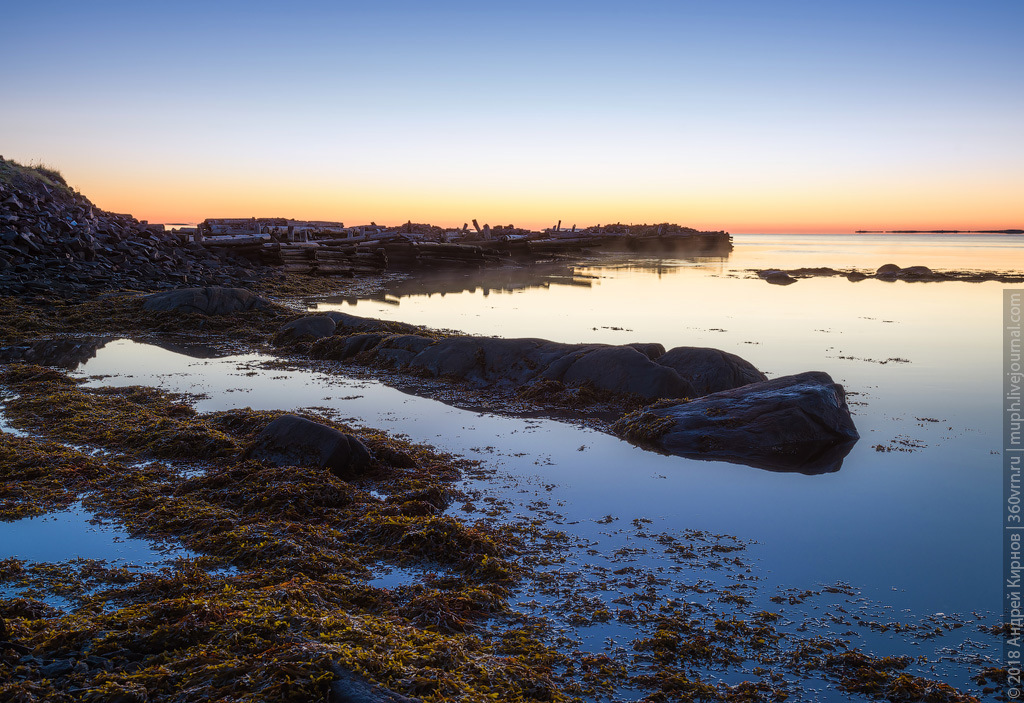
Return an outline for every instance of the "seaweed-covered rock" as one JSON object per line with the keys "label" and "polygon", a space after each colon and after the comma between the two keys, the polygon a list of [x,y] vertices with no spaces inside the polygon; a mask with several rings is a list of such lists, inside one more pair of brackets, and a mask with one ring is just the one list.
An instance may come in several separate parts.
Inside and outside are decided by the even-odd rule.
{"label": "seaweed-covered rock", "polygon": [[245,289],[213,286],[198,288],[186,288],[156,293],[146,296],[143,304],[144,310],[160,312],[183,312],[200,313],[206,315],[224,315],[251,310],[265,309],[272,306],[271,302]]}
{"label": "seaweed-covered rock", "polygon": [[318,339],[332,336],[337,328],[334,321],[329,315],[310,315],[288,322],[281,326],[276,335],[274,340],[276,344],[282,344],[301,339]]}
{"label": "seaweed-covered rock", "polygon": [[339,477],[346,478],[356,475],[368,468],[371,460],[368,450],[355,436],[341,432],[333,428],[293,415],[284,415],[274,420],[258,435],[253,444],[246,452],[246,457],[276,465],[315,466],[319,468],[326,468]]}
{"label": "seaweed-covered rock", "polygon": [[749,362],[739,356],[713,348],[695,347],[676,347],[656,359],[656,363],[672,368],[692,385],[696,395],[701,396],[767,380],[767,377]]}
{"label": "seaweed-covered rock", "polygon": [[616,424],[615,431],[629,439],[651,445],[668,453],[694,458],[721,460],[779,471],[794,471],[811,474],[835,471],[841,467],[842,460],[859,437],[846,403],[844,389],[823,372],[806,372],[712,394],[687,403],[652,406],[625,417]]}

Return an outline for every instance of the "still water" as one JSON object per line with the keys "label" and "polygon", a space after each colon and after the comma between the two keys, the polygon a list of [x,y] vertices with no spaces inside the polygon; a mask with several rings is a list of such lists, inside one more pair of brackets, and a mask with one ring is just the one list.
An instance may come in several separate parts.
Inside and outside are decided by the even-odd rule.
{"label": "still water", "polygon": [[825,370],[846,387],[861,438],[838,473],[814,476],[773,474],[750,468],[655,456],[609,438],[594,439],[592,452],[575,452],[580,443],[557,434],[539,446],[555,456],[544,472],[552,480],[572,485],[565,496],[590,515],[630,513],[758,540],[766,565],[782,580],[794,583],[848,581],[885,597],[900,608],[964,612],[1000,609],[1001,389],[1001,283],[849,281],[842,277],[803,279],[791,286],[771,286],[750,273],[754,269],[816,267],[872,270],[886,263],[929,266],[938,270],[1024,270],[1020,238],[1001,235],[866,235],[862,236],[737,235],[734,253],[726,259],[636,259],[595,263],[531,280],[529,275],[492,284],[474,274],[456,275],[423,291],[407,285],[380,299],[320,304],[319,308],[502,337],[537,336],[568,342],[660,342],[666,346],[713,346],[744,357],[771,377],[809,370]]}
{"label": "still water", "polygon": [[[506,501],[523,519],[538,516],[591,547],[571,558],[567,567],[616,561],[609,555],[644,538],[628,525],[640,518],[649,534],[705,530],[753,542],[747,553],[757,562],[763,600],[786,589],[845,583],[893,619],[912,620],[955,614],[993,624],[1001,607],[1001,310],[1003,283],[848,281],[844,278],[808,278],[786,287],[769,285],[750,272],[762,268],[834,267],[872,270],[885,263],[960,270],[1022,270],[1024,261],[1016,238],[1004,236],[810,236],[747,235],[735,237],[736,249],[729,258],[596,259],[519,271],[457,273],[403,282],[373,299],[321,302],[314,306],[475,334],[541,337],[567,342],[639,342],[716,347],[746,358],[771,377],[810,370],[826,371],[846,387],[861,439],[836,473],[812,476],[769,472],[744,466],[660,456],[596,431],[552,420],[513,418],[461,409],[404,393],[375,381],[298,369],[265,369],[260,355],[202,359],[124,340],[110,343],[77,371],[94,385],[146,384],[204,395],[200,411],[245,406],[261,409],[327,408],[353,424],[376,427],[484,462],[495,474],[466,481],[465,487]],[[880,653],[919,653],[908,643],[865,633],[863,645]],[[585,644],[597,647],[613,628],[580,635]],[[936,648],[985,637],[971,626],[958,641],[941,641]],[[998,656],[994,639],[980,646],[988,657]],[[969,686],[965,671],[950,674],[952,683]]]}

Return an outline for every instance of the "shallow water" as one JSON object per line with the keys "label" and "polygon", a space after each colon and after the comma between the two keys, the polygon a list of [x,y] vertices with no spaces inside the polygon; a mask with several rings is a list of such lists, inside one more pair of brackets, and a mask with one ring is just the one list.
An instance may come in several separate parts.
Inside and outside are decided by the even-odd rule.
{"label": "shallow water", "polygon": [[[376,427],[484,462],[495,475],[466,481],[464,487],[508,502],[513,514],[540,519],[591,546],[571,553],[569,566],[600,582],[599,566],[622,566],[622,550],[636,549],[630,560],[683,581],[706,578],[720,582],[730,574],[680,572],[652,545],[651,534],[705,530],[755,542],[746,553],[757,561],[761,602],[784,589],[847,583],[866,599],[860,607],[877,619],[915,621],[935,615],[982,613],[990,625],[1001,608],[1000,519],[1001,283],[851,283],[843,278],[804,279],[791,286],[772,286],[748,274],[748,269],[818,267],[873,269],[888,262],[937,268],[1021,270],[1024,264],[1015,239],[997,235],[837,238],[736,236],[736,251],[726,260],[663,259],[594,261],[569,270],[557,265],[541,275],[502,272],[492,279],[458,273],[428,284],[401,284],[386,298],[319,305],[360,315],[505,337],[534,336],[569,342],[660,342],[666,346],[712,346],[744,356],[770,376],[821,369],[846,386],[861,438],[837,473],[811,476],[769,472],[743,466],[660,456],[598,432],[557,421],[511,418],[455,408],[407,394],[373,381],[304,370],[266,369],[258,355],[203,359],[123,340],[108,344],[77,371],[96,385],[146,384],[202,395],[200,411],[246,406],[258,409],[323,408],[355,424]],[[864,632],[860,644],[880,653],[928,654],[941,647],[981,647],[982,656],[996,657],[995,643],[971,626],[929,645]],[[576,633],[587,646],[600,647],[626,632],[613,623]],[[416,577],[400,570],[375,575],[374,585],[394,586]],[[954,683],[968,685],[964,672],[952,673]]]}

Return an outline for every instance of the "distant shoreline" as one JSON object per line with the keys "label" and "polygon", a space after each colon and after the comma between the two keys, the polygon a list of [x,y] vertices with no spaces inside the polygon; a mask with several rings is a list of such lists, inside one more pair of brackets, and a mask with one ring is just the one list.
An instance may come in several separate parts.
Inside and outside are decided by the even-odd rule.
{"label": "distant shoreline", "polygon": [[981,230],[959,230],[944,229],[940,230],[856,230],[854,234],[877,233],[884,233],[903,234],[907,233],[914,234],[920,233],[939,234],[987,233],[996,234],[1024,234],[1024,229]]}

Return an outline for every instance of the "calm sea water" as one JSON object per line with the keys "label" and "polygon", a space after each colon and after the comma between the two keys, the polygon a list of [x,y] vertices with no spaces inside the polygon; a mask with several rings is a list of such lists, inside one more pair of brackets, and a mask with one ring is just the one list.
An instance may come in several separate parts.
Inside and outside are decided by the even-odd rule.
{"label": "calm sea water", "polygon": [[[400,284],[376,299],[339,301],[316,306],[475,334],[542,337],[568,342],[660,342],[666,346],[713,346],[745,357],[771,377],[809,370],[824,370],[846,387],[861,438],[838,472],[814,476],[768,472],[744,466],[660,456],[591,430],[551,420],[524,420],[459,409],[400,392],[379,383],[300,370],[262,371],[258,355],[203,360],[124,340],[110,344],[78,371],[83,375],[111,375],[94,384],[144,383],[209,395],[199,409],[329,407],[356,424],[379,427],[483,462],[497,471],[493,478],[468,481],[466,486],[508,500],[523,517],[542,516],[563,531],[592,543],[588,555],[577,554],[577,564],[606,559],[636,536],[621,528],[636,519],[650,520],[647,531],[677,534],[688,529],[707,530],[757,542],[747,552],[757,560],[764,598],[789,587],[806,588],[843,581],[895,619],[918,619],[938,613],[982,614],[991,625],[1001,608],[1001,301],[1005,283],[913,283],[814,277],[783,288],[751,276],[751,269],[817,267],[874,269],[883,264],[924,265],[937,269],[1024,270],[1020,238],[996,235],[816,236],[745,235],[735,237],[736,250],[726,259],[594,259],[577,266],[492,274],[460,273]],[[874,651],[919,654],[916,643],[865,634],[865,644]],[[579,637],[595,647],[608,638],[606,629]],[[949,675],[958,685],[968,685],[966,670]],[[997,656],[994,640],[982,646],[989,656]]]}

